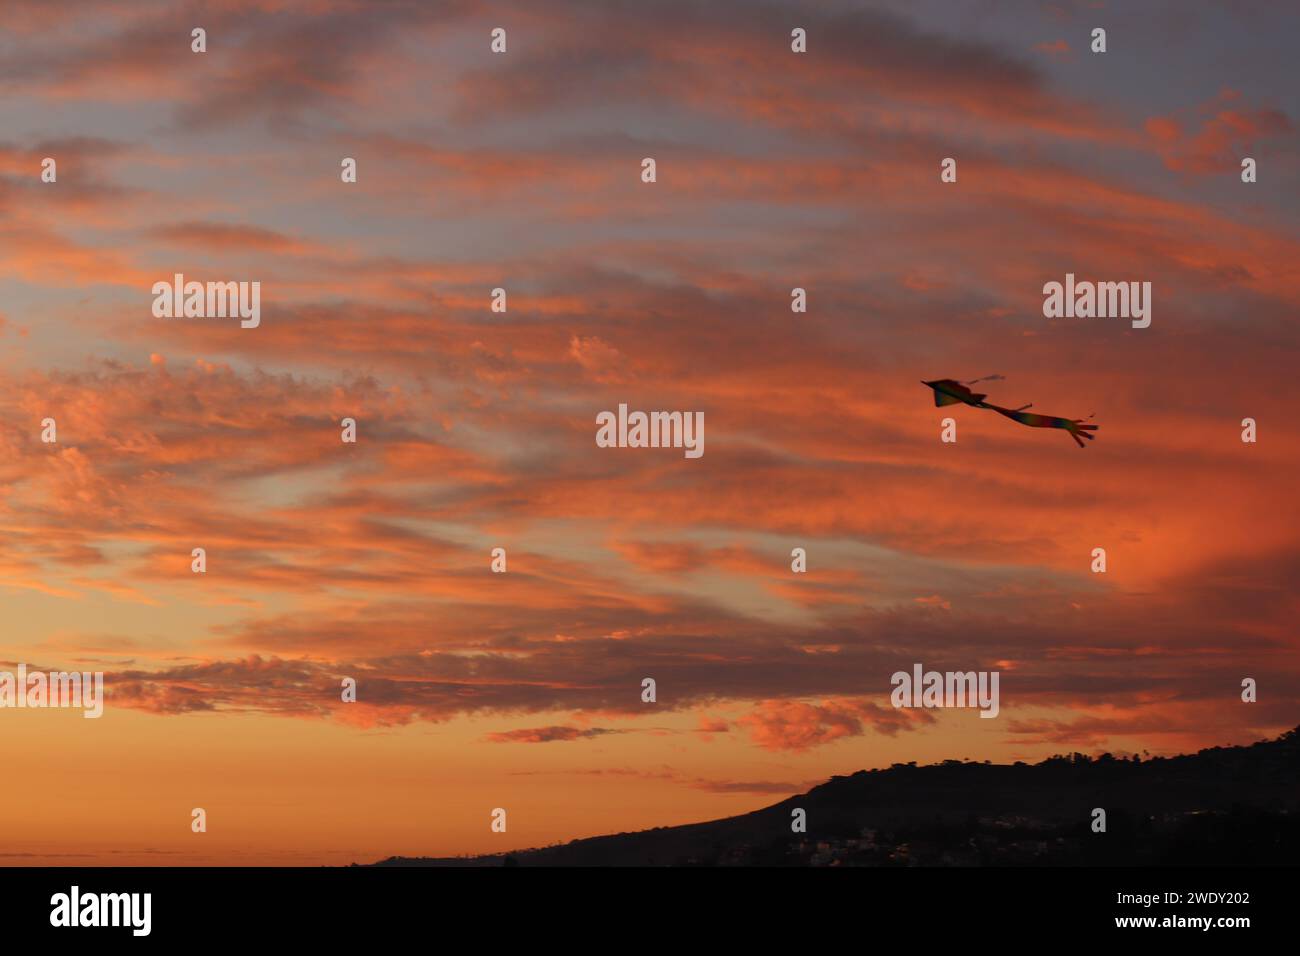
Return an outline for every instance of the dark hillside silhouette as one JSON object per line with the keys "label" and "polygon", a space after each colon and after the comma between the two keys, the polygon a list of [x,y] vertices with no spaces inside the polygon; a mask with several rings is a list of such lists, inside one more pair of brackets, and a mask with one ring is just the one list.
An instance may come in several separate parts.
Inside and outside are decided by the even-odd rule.
{"label": "dark hillside silhouette", "polygon": [[[1300,731],[1299,727],[1274,740],[1236,747],[1217,747],[1170,758],[1055,756],[1036,764],[995,765],[951,760],[925,767],[907,764],[835,777],[810,791],[749,814],[705,823],[576,840],[563,845],[474,858],[389,858],[380,866],[457,865],[855,865],[888,866],[1235,864],[1293,864],[1300,849]],[[807,834],[791,833],[791,813],[796,807],[807,811]],[[1106,833],[1092,832],[1092,810],[1106,809]]]}

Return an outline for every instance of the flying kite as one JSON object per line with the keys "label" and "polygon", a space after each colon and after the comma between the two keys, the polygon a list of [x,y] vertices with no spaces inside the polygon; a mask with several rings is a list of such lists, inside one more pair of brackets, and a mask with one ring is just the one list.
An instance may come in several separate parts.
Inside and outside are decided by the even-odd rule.
{"label": "flying kite", "polygon": [[[1007,409],[984,401],[987,395],[973,392],[969,386],[985,379],[978,379],[965,383],[949,379],[921,382],[933,390],[936,407],[962,403],[978,408],[991,409],[1006,417],[1030,427],[1057,428],[1065,429],[1080,448],[1086,447],[1081,438],[1091,441],[1096,437],[1087,432],[1098,430],[1098,425],[1086,423],[1086,419],[1070,419],[1027,412],[1031,405],[1026,405],[1016,409]],[[989,376],[990,379],[1000,379],[1002,376]]]}

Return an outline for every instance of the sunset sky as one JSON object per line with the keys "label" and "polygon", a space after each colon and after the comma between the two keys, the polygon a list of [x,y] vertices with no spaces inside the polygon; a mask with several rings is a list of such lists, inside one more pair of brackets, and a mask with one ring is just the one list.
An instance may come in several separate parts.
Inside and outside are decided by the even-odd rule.
{"label": "sunset sky", "polygon": [[[747,812],[845,772],[915,760],[1035,760],[1064,751],[1166,754],[1257,740],[1300,724],[1297,308],[1300,304],[1299,12],[1274,3],[932,2],[234,0],[208,3],[4,0],[0,24],[0,668],[104,670],[109,692],[101,720],[70,710],[0,710],[0,863],[314,864],[495,851]],[[889,675],[912,668],[1001,671],[1001,713],[893,709]],[[705,412],[705,453],[597,448],[595,415],[618,408]],[[202,281],[260,280],[262,321],[154,318],[152,284],[178,273]],[[1152,282],[1152,321],[1044,318],[1042,286],[1065,278]],[[965,406],[937,409],[920,379],[987,376],[991,402],[1100,423],[1090,447]],[[357,419],[358,443],[340,442],[341,418]],[[940,442],[940,419],[958,420],[958,442]],[[957,183],[940,183],[942,158],[958,160]],[[808,313],[791,312],[791,288],[807,289]],[[508,833],[489,831],[494,807],[508,810]],[[1258,680],[1258,703],[1240,701],[1242,678]],[[193,807],[208,811],[208,833],[190,832]],[[807,549],[808,573],[791,573],[793,547]],[[508,313],[489,310],[493,288],[507,289]],[[493,27],[507,30],[507,53],[488,49]],[[207,549],[207,574],[190,572],[194,547]],[[1096,26],[1107,28],[1108,52],[1089,52]],[[495,547],[507,549],[508,573],[489,571]],[[339,700],[345,676],[358,680],[358,702]],[[357,159],[358,182],[341,182],[342,158]],[[790,51],[793,28],[807,29],[807,54]],[[192,28],[207,30],[207,53],[191,53]],[[57,183],[41,182],[42,158],[57,159]],[[657,680],[657,703],[641,703],[642,678]],[[1257,419],[1258,442],[1240,441],[1244,417]],[[1095,547],[1107,549],[1107,573],[1089,571]],[[1258,161],[1258,182],[1240,181],[1245,156]],[[657,160],[657,182],[641,182],[642,158]],[[45,417],[57,420],[57,444],[40,441]]]}

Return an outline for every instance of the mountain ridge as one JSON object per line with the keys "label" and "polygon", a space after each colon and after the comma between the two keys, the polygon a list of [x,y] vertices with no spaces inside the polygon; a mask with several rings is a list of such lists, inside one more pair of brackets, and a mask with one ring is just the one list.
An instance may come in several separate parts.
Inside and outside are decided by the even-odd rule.
{"label": "mountain ridge", "polygon": [[[1298,726],[1274,739],[1168,757],[1057,755],[1036,763],[995,764],[953,760],[922,766],[911,763],[835,776],[805,792],[748,813],[705,822],[577,839],[565,844],[471,857],[390,857],[371,866],[619,865],[1009,865],[1026,864],[1289,863],[1300,844],[1300,730]],[[791,832],[794,810],[806,811],[807,833]],[[1106,831],[1094,832],[1095,809],[1106,811]]]}

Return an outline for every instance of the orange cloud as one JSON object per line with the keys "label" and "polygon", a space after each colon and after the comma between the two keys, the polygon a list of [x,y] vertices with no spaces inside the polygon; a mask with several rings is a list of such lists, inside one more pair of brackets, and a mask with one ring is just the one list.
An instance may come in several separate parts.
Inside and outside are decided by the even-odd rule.
{"label": "orange cloud", "polygon": [[1242,159],[1255,153],[1268,139],[1293,138],[1294,126],[1286,113],[1276,108],[1247,109],[1240,106],[1242,95],[1238,90],[1224,89],[1217,97],[1199,106],[1195,111],[1199,127],[1190,133],[1184,132],[1185,122],[1176,116],[1153,117],[1146,121],[1146,130],[1160,152],[1167,167],[1173,171],[1204,175],[1240,170]]}
{"label": "orange cloud", "polygon": [[814,704],[797,701],[764,701],[750,714],[738,719],[736,723],[749,729],[753,742],[768,750],[801,752],[847,737],[860,736],[868,726],[880,733],[892,736],[901,730],[912,729],[917,723],[929,723],[933,719],[926,711],[894,710],[870,702],[840,699]]}

